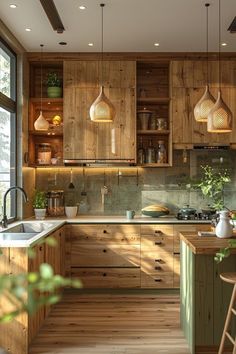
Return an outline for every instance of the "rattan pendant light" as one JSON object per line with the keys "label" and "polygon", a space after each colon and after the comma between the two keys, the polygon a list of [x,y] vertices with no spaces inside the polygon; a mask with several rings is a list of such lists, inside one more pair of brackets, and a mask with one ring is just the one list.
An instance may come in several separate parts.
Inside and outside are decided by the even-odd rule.
{"label": "rattan pendant light", "polygon": [[90,108],[90,119],[94,122],[102,123],[106,123],[113,122],[113,120],[115,116],[115,109],[113,105],[109,99],[106,96],[104,92],[103,73],[103,9],[105,5],[106,4],[100,4],[102,14],[101,18],[102,20],[101,29],[101,33],[102,37],[101,40],[101,84],[100,91],[99,95],[93,103]]}
{"label": "rattan pendant light", "polygon": [[218,62],[219,60],[218,66],[219,70],[219,87],[218,96],[215,104],[209,113],[207,123],[207,128],[208,132],[215,133],[230,133],[232,130],[232,117],[233,119],[232,113],[228,107],[225,103],[222,98],[221,87],[221,0],[219,0],[219,57]]}
{"label": "rattan pendant light", "polygon": [[42,68],[43,50],[43,44],[40,45],[41,49],[41,55],[40,72],[41,77],[40,86],[40,96],[41,94],[40,101],[40,112],[39,116],[35,122],[34,121],[34,126],[35,130],[41,131],[45,131],[49,129],[49,122],[43,117],[42,108],[42,85],[43,81],[42,74]]}
{"label": "rattan pendant light", "polygon": [[196,105],[194,109],[194,116],[196,121],[199,122],[203,122],[207,123],[207,118],[210,111],[214,105],[215,104],[215,100],[209,90],[209,65],[208,44],[208,28],[209,30],[208,21],[208,9],[210,5],[211,4],[207,3],[205,4],[206,10],[206,43],[207,63],[207,82],[204,94],[203,95]]}

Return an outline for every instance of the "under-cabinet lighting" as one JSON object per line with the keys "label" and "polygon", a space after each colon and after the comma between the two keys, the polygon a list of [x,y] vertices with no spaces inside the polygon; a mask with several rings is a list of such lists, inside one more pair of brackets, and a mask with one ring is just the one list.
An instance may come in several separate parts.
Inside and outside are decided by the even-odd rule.
{"label": "under-cabinet lighting", "polygon": [[82,5],[80,6],[79,7],[80,10],[85,10],[87,8],[83,5]]}
{"label": "under-cabinet lighting", "polygon": [[30,32],[31,30],[31,28],[25,28],[25,31]]}
{"label": "under-cabinet lighting", "polygon": [[154,46],[158,47],[160,44],[158,43],[154,43]]}
{"label": "under-cabinet lighting", "polygon": [[92,47],[94,44],[92,43],[88,43],[88,46]]}
{"label": "under-cabinet lighting", "polygon": [[223,46],[227,46],[227,43],[224,42],[220,44]]}
{"label": "under-cabinet lighting", "polygon": [[17,5],[15,4],[10,4],[9,7],[13,9],[17,8]]}

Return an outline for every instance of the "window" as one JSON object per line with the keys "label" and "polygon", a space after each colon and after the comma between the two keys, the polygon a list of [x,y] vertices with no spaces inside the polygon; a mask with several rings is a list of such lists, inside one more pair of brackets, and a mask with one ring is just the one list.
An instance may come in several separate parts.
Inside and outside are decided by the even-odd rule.
{"label": "window", "polygon": [[[2,204],[3,195],[8,188],[16,184],[16,56],[0,38],[0,207]],[[8,218],[16,218],[16,199],[15,194],[13,191],[7,198],[7,214]],[[2,209],[0,209],[0,214],[2,214]]]}

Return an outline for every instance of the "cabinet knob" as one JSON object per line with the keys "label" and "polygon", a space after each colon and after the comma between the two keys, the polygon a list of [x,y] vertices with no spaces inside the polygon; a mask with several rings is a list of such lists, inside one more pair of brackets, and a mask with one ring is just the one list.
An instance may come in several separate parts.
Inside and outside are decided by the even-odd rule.
{"label": "cabinet knob", "polygon": [[39,251],[42,251],[43,247],[41,245],[39,248]]}
{"label": "cabinet knob", "polygon": [[106,277],[108,275],[105,273],[103,273],[103,277]]}
{"label": "cabinet knob", "polygon": [[106,253],[108,251],[105,249],[103,249],[103,252]]}
{"label": "cabinet knob", "polygon": [[155,245],[162,245],[163,244],[162,241],[157,241],[156,240]]}
{"label": "cabinet knob", "polygon": [[106,234],[108,232],[105,230],[103,230],[103,233]]}
{"label": "cabinet knob", "polygon": [[160,236],[164,233],[160,230],[155,230],[155,235],[156,233],[159,237]]}
{"label": "cabinet knob", "polygon": [[176,255],[180,255],[180,252],[175,252],[172,254]]}
{"label": "cabinet knob", "polygon": [[156,265],[155,270],[162,270],[162,267],[161,266],[157,266]]}
{"label": "cabinet knob", "polygon": [[155,282],[162,282],[162,279],[160,278],[156,279],[155,278]]}

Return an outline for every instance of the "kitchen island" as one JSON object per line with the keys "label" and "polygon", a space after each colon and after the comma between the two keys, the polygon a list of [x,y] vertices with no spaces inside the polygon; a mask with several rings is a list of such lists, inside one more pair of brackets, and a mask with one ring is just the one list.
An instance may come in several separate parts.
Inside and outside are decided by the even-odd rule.
{"label": "kitchen island", "polygon": [[232,291],[232,286],[224,282],[220,278],[220,273],[236,271],[236,251],[232,249],[232,254],[221,263],[217,264],[214,259],[214,255],[221,248],[228,246],[228,239],[220,239],[215,236],[206,237],[200,236],[195,232],[180,232],[181,248],[181,268],[180,272],[181,276],[180,286],[181,322],[181,326],[189,345],[191,354],[205,353],[206,352],[217,353],[223,329],[223,327]]}

